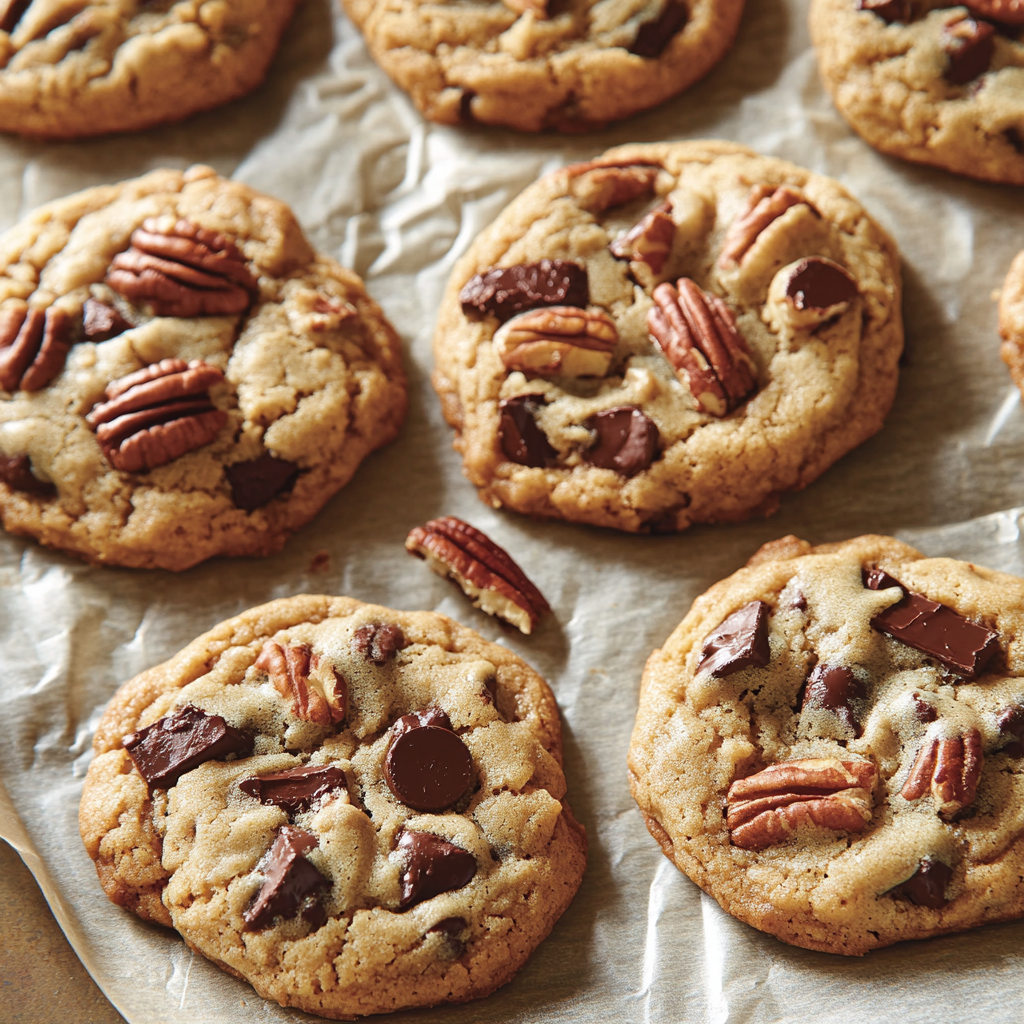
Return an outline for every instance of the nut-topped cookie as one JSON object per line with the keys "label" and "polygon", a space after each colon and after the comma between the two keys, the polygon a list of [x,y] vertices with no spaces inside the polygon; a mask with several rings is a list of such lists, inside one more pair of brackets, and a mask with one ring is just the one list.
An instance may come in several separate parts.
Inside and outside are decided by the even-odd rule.
{"label": "nut-topped cookie", "polygon": [[629,757],[631,788],[650,830],[669,858],[734,916],[793,945],[856,956],[904,939],[917,939],[1024,916],[1024,832],[1019,815],[1024,793],[1024,580],[951,559],[927,557],[891,537],[868,536],[816,547],[791,536],[764,546],[743,569],[702,595],[667,643],[647,661]]}
{"label": "nut-topped cookie", "polygon": [[810,26],[823,82],[841,114],[866,141],[884,153],[990,181],[1024,184],[1024,6],[1016,0],[973,0],[966,5],[930,0],[812,0]]}
{"label": "nut-topped cookie", "polygon": [[999,314],[999,329],[1002,337],[1001,354],[1002,358],[1009,368],[1014,382],[1024,393],[1024,250],[1014,260],[1007,275],[1000,295]]}
{"label": "nut-topped cookie", "polygon": [[394,437],[405,414],[406,394],[399,339],[356,275],[312,250],[287,206],[198,166],[185,172],[161,171],[114,186],[92,189],[42,207],[0,238],[0,515],[6,528],[101,563],[181,570],[215,554],[252,555],[274,552],[350,478],[365,455]]}
{"label": "nut-topped cookie", "polygon": [[367,0],[340,0],[346,12],[361,31],[374,58],[428,119],[446,124],[488,124],[527,130],[587,131],[655,105],[684,90],[708,73],[734,43],[744,0],[492,0],[467,4],[457,0],[399,0],[385,4]]}
{"label": "nut-topped cookie", "polygon": [[299,0],[74,0],[0,0],[0,130],[50,138],[69,138],[139,130],[161,123],[179,120],[246,94],[261,82]]}
{"label": "nut-topped cookie", "polygon": [[585,869],[586,837],[566,802],[558,708],[546,683],[515,655],[439,614],[395,611],[345,598],[304,596],[272,602],[222,623],[166,662],[122,686],[99,725],[80,810],[81,833],[105,891],[114,903],[178,930],[190,946],[252,984],[262,997],[337,1019],[483,997],[511,979],[571,902]]}
{"label": "nut-topped cookie", "polygon": [[698,522],[731,521],[774,511],[783,492],[806,486],[841,456],[879,429],[894,397],[903,339],[898,255],[890,238],[837,182],[724,141],[625,146],[548,175],[523,192],[474,243],[452,272],[435,333],[435,384],[464,460],[464,471],[486,503],[527,513],[635,531],[674,531]]}

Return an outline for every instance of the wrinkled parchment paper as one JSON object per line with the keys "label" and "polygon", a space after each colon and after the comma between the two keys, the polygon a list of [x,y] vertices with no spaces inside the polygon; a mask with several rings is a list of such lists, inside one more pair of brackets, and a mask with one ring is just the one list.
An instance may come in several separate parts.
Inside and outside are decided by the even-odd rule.
{"label": "wrinkled parchment paper", "polygon": [[[517,651],[551,682],[563,710],[570,798],[591,839],[588,871],[576,901],[515,981],[485,1002],[394,1016],[424,1022],[686,1022],[1019,1021],[1024,1000],[1024,921],[882,950],[858,961],[790,948],[731,919],[662,857],[629,797],[625,760],[643,664],[708,585],[738,568],[759,544],[792,531],[817,543],[869,531],[895,533],[926,550],[1024,574],[1024,417],[998,353],[993,293],[1023,240],[1020,190],[973,183],[878,156],[849,131],[822,91],[805,29],[805,0],[751,0],[736,46],[710,78],[663,107],[596,135],[527,137],[499,131],[443,129],[426,124],[370,60],[359,36],[327,0],[305,0],[264,88],[243,101],[169,128],[73,145],[0,139],[0,230],[50,198],[162,167],[204,162],[291,203],[313,242],[362,274],[407,343],[412,409],[400,440],[366,461],[353,482],[275,558],[212,562],[180,575],[94,568],[13,537],[0,536],[0,693],[0,834],[20,850],[86,967],[130,1024],[290,1022],[306,1015],[262,1002],[252,989],[191,953],[174,933],[144,924],[106,901],[77,834],[77,805],[96,721],[119,683],[167,657],[221,619],[263,601],[302,592],[346,594],[403,609],[437,609]],[[693,530],[679,537],[644,538],[528,519],[483,507],[462,475],[428,380],[433,317],[452,262],[511,198],[541,172],[623,142],[709,136],[736,140],[840,178],[893,234],[904,256],[908,353],[895,406],[884,429],[767,521]],[[531,639],[504,631],[402,549],[409,527],[445,512],[467,518],[507,546],[548,597],[555,612]],[[321,550],[331,557],[325,570],[310,567]]]}

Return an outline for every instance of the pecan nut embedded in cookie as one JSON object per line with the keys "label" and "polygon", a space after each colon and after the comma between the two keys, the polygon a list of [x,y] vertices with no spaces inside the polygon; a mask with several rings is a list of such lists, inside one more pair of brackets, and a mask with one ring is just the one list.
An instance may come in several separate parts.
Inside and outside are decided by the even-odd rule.
{"label": "pecan nut embedded in cookie", "polygon": [[22,302],[15,301],[0,308],[0,388],[9,391],[21,390],[28,392],[37,391],[51,382],[62,370],[71,347],[71,318],[65,311],[51,307],[47,309],[29,308]]}
{"label": "pecan nut embedded in cookie", "polygon": [[771,224],[792,207],[803,204],[814,209],[799,189],[788,185],[777,186],[757,185],[750,190],[745,210],[732,222],[724,241],[719,259],[719,267],[728,268],[741,262],[761,233]]}
{"label": "pecan nut embedded in cookie", "polygon": [[509,370],[520,370],[529,375],[577,377],[604,377],[609,367],[619,337],[614,322],[607,314],[568,306],[558,306],[521,313],[509,320],[494,335],[494,347]]}
{"label": "pecan nut embedded in cookie", "polygon": [[609,249],[614,257],[631,261],[646,263],[655,275],[660,274],[670,254],[677,227],[671,217],[670,204],[666,202],[648,213],[624,235],[611,243]]}

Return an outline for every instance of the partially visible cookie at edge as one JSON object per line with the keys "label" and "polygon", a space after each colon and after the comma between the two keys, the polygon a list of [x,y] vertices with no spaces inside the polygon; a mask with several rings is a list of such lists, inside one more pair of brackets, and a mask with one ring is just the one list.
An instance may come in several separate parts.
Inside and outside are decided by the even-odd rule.
{"label": "partially visible cookie at edge", "polygon": [[214,555],[263,555],[275,551],[349,480],[365,455],[394,438],[406,412],[406,390],[400,340],[357,276],[311,248],[287,205],[198,165],[186,171],[159,171],[117,185],[93,188],[39,208],[0,238],[0,512],[5,528],[99,563],[184,569]]}
{"label": "partially visible cookie at edge", "polygon": [[1014,383],[1024,392],[1024,252],[1020,252],[1016,257],[1010,267],[1001,292],[999,307],[999,329],[1002,337],[1001,356],[1009,368]]}

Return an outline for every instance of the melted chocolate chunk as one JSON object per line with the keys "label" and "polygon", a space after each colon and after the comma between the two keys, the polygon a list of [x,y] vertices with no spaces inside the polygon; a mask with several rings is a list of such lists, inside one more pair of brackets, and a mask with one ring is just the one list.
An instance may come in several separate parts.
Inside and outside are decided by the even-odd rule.
{"label": "melted chocolate chunk", "polygon": [[329,794],[345,789],[344,773],[339,769],[331,766],[303,766],[266,775],[249,777],[239,782],[239,789],[245,794],[258,800],[263,804],[279,806],[291,814],[307,811]]}
{"label": "melted chocolate chunk", "polygon": [[462,740],[452,731],[446,715],[441,709],[431,708],[415,714],[404,716],[396,722],[384,764],[385,779],[394,796],[405,805],[421,811],[437,813],[448,808],[461,798],[471,783],[473,775],[472,757]]}
{"label": "melted chocolate chunk", "polygon": [[926,857],[920,863],[918,870],[907,880],[896,887],[894,891],[904,896],[916,905],[937,909],[946,905],[948,901],[945,896],[945,891],[952,876],[952,869],[941,861]]}
{"label": "melted chocolate chunk", "polygon": [[101,342],[121,334],[133,327],[114,307],[95,299],[91,298],[85,302],[83,314],[83,325],[84,335],[87,340],[94,342]]}
{"label": "melted chocolate chunk", "polygon": [[280,494],[290,492],[299,474],[299,467],[291,461],[276,458],[267,452],[254,460],[236,463],[225,468],[232,493],[233,503],[241,510],[249,512],[264,506]]}
{"label": "melted chocolate chunk", "polygon": [[611,469],[628,478],[646,469],[654,460],[658,450],[659,432],[656,424],[636,406],[623,406],[601,412],[589,419],[585,425],[596,432],[595,445],[584,454],[584,459],[591,464],[600,468]]}
{"label": "melted chocolate chunk", "polygon": [[914,713],[918,721],[925,724],[936,721],[938,717],[938,712],[934,705],[929,702],[922,699],[920,695],[916,692],[911,695],[911,699]]}
{"label": "melted chocolate chunk", "polygon": [[909,0],[858,0],[858,9],[869,11],[889,24],[898,23],[906,24],[911,20],[912,12]]}
{"label": "melted chocolate chunk", "polygon": [[944,76],[951,84],[964,85],[979,77],[989,69],[995,50],[995,28],[986,22],[980,22],[968,17],[943,27],[942,44],[949,60]]}
{"label": "melted chocolate chunk", "polygon": [[664,6],[656,18],[641,25],[633,43],[627,50],[632,54],[646,58],[653,58],[660,55],[672,39],[687,22],[689,18],[688,6],[680,0],[665,0]]}
{"label": "melted chocolate chunk", "polygon": [[403,856],[404,864],[400,879],[401,889],[400,908],[405,909],[439,894],[461,888],[472,880],[477,870],[476,861],[472,854],[431,833],[407,831],[398,839],[397,847]]}
{"label": "melted chocolate chunk", "polygon": [[868,569],[862,569],[862,577],[865,588],[876,590],[889,589],[893,587],[900,587],[900,589],[904,589],[900,583],[893,577],[882,569],[876,567]]}
{"label": "melted chocolate chunk", "polygon": [[799,262],[789,277],[785,293],[797,310],[815,309],[826,310],[841,303],[848,302],[857,296],[858,290],[855,280],[842,268],[818,257],[810,257]]}
{"label": "melted chocolate chunk", "polygon": [[537,423],[535,417],[536,411],[543,403],[543,395],[521,395],[499,402],[499,421],[498,436],[502,451],[509,461],[532,468],[542,468],[558,457],[557,453]]}
{"label": "melted chocolate chunk", "polygon": [[190,704],[125,737],[122,744],[151,789],[170,789],[182,775],[210,760],[223,760],[232,754],[247,756],[252,752],[253,740],[252,735],[228,725],[222,716],[208,714]]}
{"label": "melted chocolate chunk", "polygon": [[1018,705],[1006,709],[999,713],[996,720],[1000,733],[1010,738],[1009,742],[999,751],[1013,757],[1024,757],[1024,707]]}
{"label": "melted chocolate chunk", "polygon": [[865,699],[867,694],[864,684],[847,668],[818,664],[808,680],[803,701],[803,708],[822,708],[834,713],[841,722],[853,731],[855,737],[861,736],[862,730],[854,710],[853,702]]}
{"label": "melted chocolate chunk", "polygon": [[501,323],[522,311],[547,306],[572,306],[585,309],[589,302],[589,289],[586,269],[573,262],[547,259],[534,263],[493,269],[482,275],[477,275],[464,286],[459,296],[464,312],[495,316]]}
{"label": "melted chocolate chunk", "polygon": [[352,650],[377,666],[382,666],[395,656],[406,644],[402,630],[397,625],[373,623],[361,626],[354,632],[351,643]]}
{"label": "melted chocolate chunk", "polygon": [[31,470],[31,463],[29,457],[25,455],[7,457],[0,453],[0,479],[13,490],[38,495],[52,496],[56,494],[56,489],[53,484],[45,482],[34,475]]}
{"label": "melted chocolate chunk", "polygon": [[442,948],[440,954],[441,959],[450,960],[457,959],[465,951],[465,942],[460,939],[460,935],[467,927],[467,923],[463,918],[453,917],[442,920],[428,930],[428,935],[435,934],[440,935],[442,940]]}
{"label": "melted chocolate chunk", "polygon": [[747,667],[761,667],[767,665],[770,659],[770,649],[768,641],[768,623],[769,607],[764,601],[752,601],[727,617],[720,625],[706,637],[702,650],[702,657],[696,671],[708,670],[715,677],[725,677]]}
{"label": "melted chocolate chunk", "polygon": [[272,845],[256,868],[266,876],[251,905],[243,912],[243,918],[250,927],[257,930],[270,926],[276,916],[291,918],[301,911],[303,917],[316,929],[326,918],[322,902],[322,892],[331,883],[306,859],[305,854],[319,845],[316,837],[310,833],[291,825],[284,825],[279,830]]}

